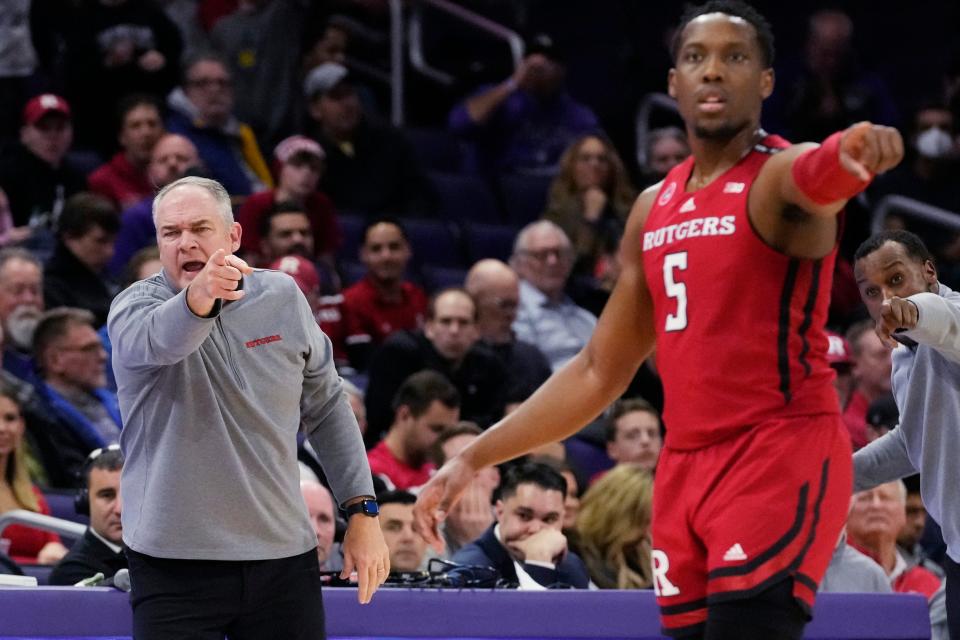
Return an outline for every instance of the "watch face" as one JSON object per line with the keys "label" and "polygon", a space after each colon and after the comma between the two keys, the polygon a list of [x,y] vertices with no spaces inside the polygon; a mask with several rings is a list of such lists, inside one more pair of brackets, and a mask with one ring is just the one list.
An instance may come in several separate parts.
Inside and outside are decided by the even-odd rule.
{"label": "watch face", "polygon": [[379,507],[377,502],[373,500],[364,500],[361,504],[363,513],[370,516],[377,516],[379,513]]}

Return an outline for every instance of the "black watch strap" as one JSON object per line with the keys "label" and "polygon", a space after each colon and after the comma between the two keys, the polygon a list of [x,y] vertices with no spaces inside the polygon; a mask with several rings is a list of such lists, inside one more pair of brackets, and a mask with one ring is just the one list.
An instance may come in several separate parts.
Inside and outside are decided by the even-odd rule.
{"label": "black watch strap", "polygon": [[371,498],[365,498],[346,507],[344,511],[348,518],[359,513],[371,517],[375,517],[379,515],[379,508],[375,499]]}

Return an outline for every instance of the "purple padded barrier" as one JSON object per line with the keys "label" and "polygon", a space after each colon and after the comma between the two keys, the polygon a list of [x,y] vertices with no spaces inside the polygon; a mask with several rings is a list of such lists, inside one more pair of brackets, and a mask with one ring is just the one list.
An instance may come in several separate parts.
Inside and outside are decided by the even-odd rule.
{"label": "purple padded barrier", "polygon": [[[368,606],[359,606],[354,589],[324,589],[328,634],[341,638],[426,638],[547,639],[604,638],[659,639],[659,623],[652,591],[553,591],[543,592],[382,589]],[[131,620],[127,594],[104,588],[49,587],[32,589],[0,588],[0,638],[15,636],[31,638],[129,636]],[[927,609],[923,596],[895,594],[885,595],[829,594],[818,597],[814,620],[808,627],[804,637],[811,640],[919,640],[931,637]]]}

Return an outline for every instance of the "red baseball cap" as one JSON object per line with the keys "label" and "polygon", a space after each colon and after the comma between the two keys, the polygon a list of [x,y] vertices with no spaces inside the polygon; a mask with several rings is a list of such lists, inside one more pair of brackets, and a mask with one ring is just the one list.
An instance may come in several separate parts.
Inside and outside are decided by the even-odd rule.
{"label": "red baseball cap", "polygon": [[320,285],[320,279],[316,268],[310,260],[298,255],[288,255],[276,260],[269,265],[269,268],[286,273],[294,279],[297,285],[304,294],[309,294],[318,292]]}
{"label": "red baseball cap", "polygon": [[853,366],[853,361],[851,354],[851,347],[844,337],[836,333],[830,331],[826,331],[828,342],[827,360],[831,367],[836,367]]}
{"label": "red baseball cap", "polygon": [[30,99],[25,106],[23,113],[23,121],[25,125],[34,125],[43,117],[51,113],[58,113],[68,118],[72,117],[70,106],[64,98],[54,94],[47,93],[38,95]]}

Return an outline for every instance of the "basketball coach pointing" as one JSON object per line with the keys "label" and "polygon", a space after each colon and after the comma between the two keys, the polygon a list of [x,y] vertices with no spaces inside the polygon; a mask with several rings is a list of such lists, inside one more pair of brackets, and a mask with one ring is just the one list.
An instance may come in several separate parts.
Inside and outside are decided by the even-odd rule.
{"label": "basketball coach pointing", "polygon": [[228,193],[215,181],[190,176],[168,185],[154,198],[153,211],[163,271],[126,289],[113,302],[108,323],[124,429],[120,440],[127,461],[122,476],[122,492],[129,502],[122,519],[131,572],[134,638],[319,638],[325,633],[315,539],[299,490],[295,435],[302,425],[320,455],[334,494],[350,515],[344,546],[344,575],[358,571],[360,603],[368,602],[389,571],[389,559],[377,519],[370,474],[359,429],[343,393],[332,361],[330,341],[322,334],[294,281],[284,274],[253,269],[232,254],[240,245],[241,227],[233,220]]}

